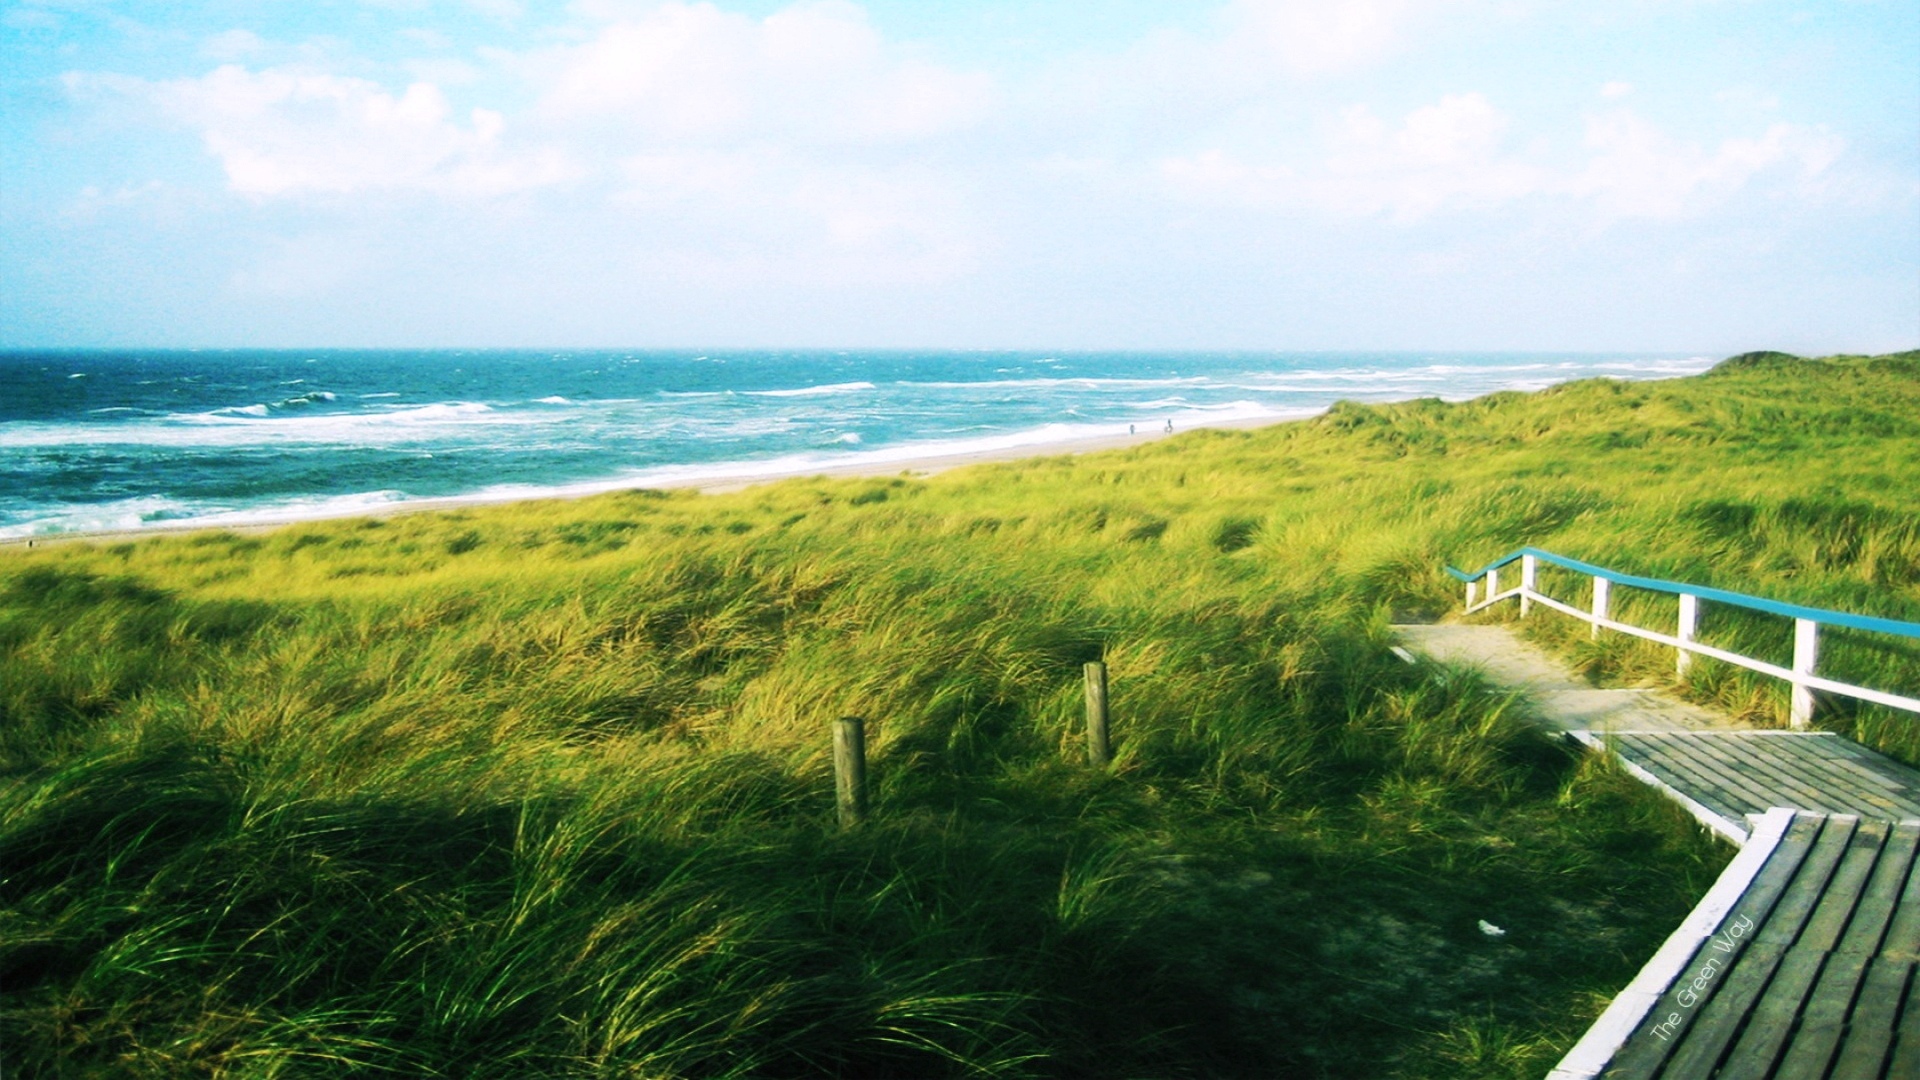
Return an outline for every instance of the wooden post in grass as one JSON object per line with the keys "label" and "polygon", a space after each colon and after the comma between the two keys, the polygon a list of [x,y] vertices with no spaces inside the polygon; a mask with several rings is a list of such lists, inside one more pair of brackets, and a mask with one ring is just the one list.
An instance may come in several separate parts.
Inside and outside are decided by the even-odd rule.
{"label": "wooden post in grass", "polygon": [[1100,767],[1111,762],[1106,664],[1096,661],[1084,664],[1085,698],[1089,762]]}
{"label": "wooden post in grass", "polygon": [[856,717],[846,717],[834,721],[833,741],[838,819],[842,828],[851,828],[866,819],[868,805],[867,798],[864,719]]}

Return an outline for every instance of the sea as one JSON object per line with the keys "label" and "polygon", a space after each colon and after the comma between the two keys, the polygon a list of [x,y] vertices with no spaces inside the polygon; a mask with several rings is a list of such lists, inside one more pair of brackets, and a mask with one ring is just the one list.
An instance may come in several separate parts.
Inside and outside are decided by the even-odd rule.
{"label": "sea", "polygon": [[1643,381],[1705,371],[1711,358],[1674,354],[557,350],[160,351],[0,352],[0,539],[87,532],[265,523],[378,511],[419,500],[494,500],[804,474],[842,466],[874,466],[979,451],[1039,453],[1087,438],[1314,415],[1338,400],[1380,402],[1425,397],[1457,400],[1593,377]]}

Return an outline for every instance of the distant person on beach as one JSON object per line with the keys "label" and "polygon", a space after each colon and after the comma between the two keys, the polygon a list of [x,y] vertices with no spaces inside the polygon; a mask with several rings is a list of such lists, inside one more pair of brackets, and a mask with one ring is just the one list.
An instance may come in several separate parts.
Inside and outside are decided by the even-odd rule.
{"label": "distant person on beach", "polygon": [[1136,429],[1135,425],[1130,423],[1129,426],[1129,434],[1131,435],[1136,434]]}
{"label": "distant person on beach", "polygon": [[1165,428],[1165,433],[1172,434],[1174,429],[1172,420],[1170,418],[1166,421]]}

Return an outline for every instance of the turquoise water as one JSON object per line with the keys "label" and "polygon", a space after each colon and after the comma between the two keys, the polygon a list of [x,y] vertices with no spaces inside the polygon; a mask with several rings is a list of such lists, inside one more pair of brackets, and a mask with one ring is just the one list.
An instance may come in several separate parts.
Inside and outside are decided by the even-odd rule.
{"label": "turquoise water", "polygon": [[236,524],[378,508],[415,499],[567,493],[742,475],[807,472],[836,465],[901,461],[929,455],[1052,444],[1174,423],[1177,430],[1224,421],[1309,415],[1340,399],[1379,401],[1428,396],[1462,399],[1501,389],[1532,389],[1584,377],[1661,378],[1702,371],[1710,361],[1685,355],[880,352],[611,351],[148,351],[0,354],[0,537],[191,523]]}

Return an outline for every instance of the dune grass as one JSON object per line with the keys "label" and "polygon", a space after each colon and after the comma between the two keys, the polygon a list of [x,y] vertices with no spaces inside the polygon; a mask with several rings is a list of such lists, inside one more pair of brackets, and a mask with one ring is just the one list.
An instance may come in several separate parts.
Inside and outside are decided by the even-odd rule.
{"label": "dune grass", "polygon": [[[1542,1073],[1671,929],[1730,854],[1630,779],[1543,739],[1507,697],[1467,675],[1405,666],[1386,649],[1395,616],[1439,615],[1457,600],[1440,564],[1474,565],[1528,542],[1626,570],[1905,618],[1920,614],[1914,463],[1920,460],[1920,357],[1732,363],[1708,377],[1653,384],[1593,382],[1460,404],[1342,405],[1318,420],[1254,431],[1199,432],[1125,451],[973,468],[924,480],[789,481],[723,496],[638,491],[592,499],[0,553],[0,1062],[23,1076],[1518,1076]],[[834,826],[827,724],[842,714],[869,718],[876,812],[852,832]],[[1598,674],[1663,679],[1671,657],[1538,619],[1528,625]],[[1110,666],[1117,761],[1091,769],[1079,749],[1079,666],[1100,657]],[[1833,671],[1915,690],[1912,656],[1875,644],[1831,651]],[[1702,665],[1687,690],[1759,715],[1779,711],[1774,691]],[[1914,759],[1907,727],[1863,709],[1822,717]],[[1725,639],[1770,632],[1716,615]]]}

